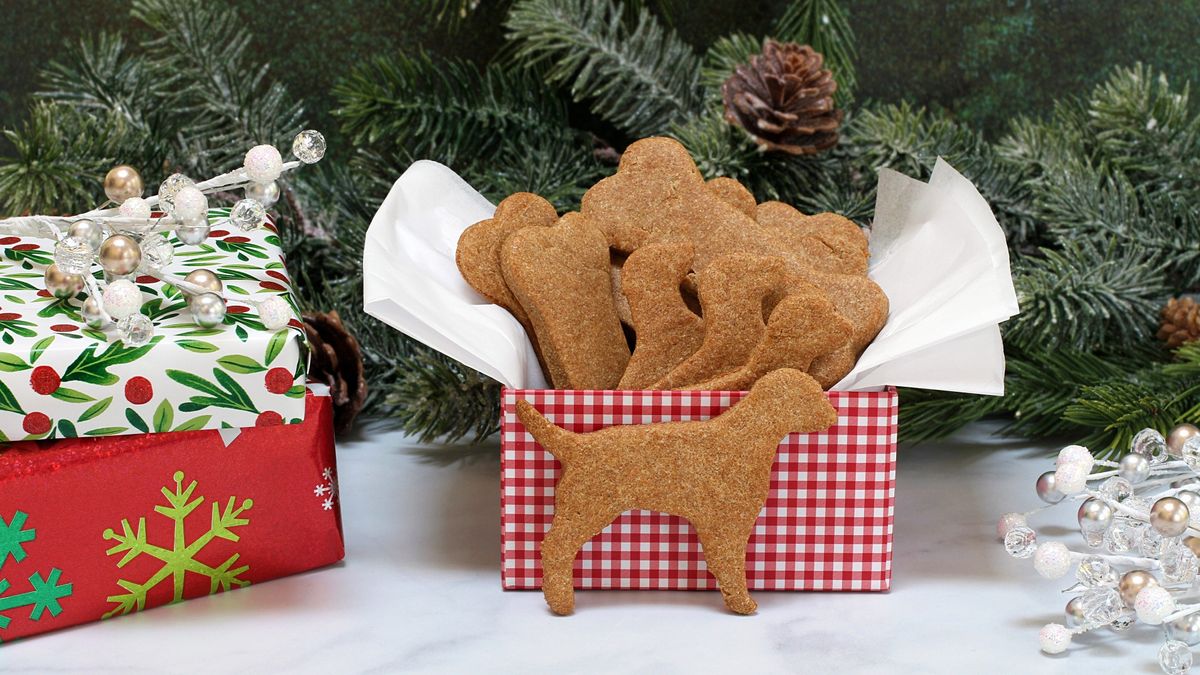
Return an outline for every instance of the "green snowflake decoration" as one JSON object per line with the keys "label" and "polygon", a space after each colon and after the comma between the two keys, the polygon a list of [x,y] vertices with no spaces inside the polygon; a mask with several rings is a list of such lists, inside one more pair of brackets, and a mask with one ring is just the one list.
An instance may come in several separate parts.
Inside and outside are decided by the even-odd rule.
{"label": "green snowflake decoration", "polygon": [[[21,593],[7,594],[11,586],[7,579],[0,577],[0,629],[7,628],[12,619],[1,612],[28,607],[30,620],[39,621],[45,612],[57,617],[63,610],[59,601],[73,593],[72,584],[59,584],[62,571],[53,567],[48,576],[43,578],[40,572],[33,573],[28,579],[31,590]],[[28,556],[23,546],[35,540],[36,529],[23,529],[28,515],[17,510],[8,523],[0,515],[0,571],[8,560],[19,563]]]}
{"label": "green snowflake decoration", "polygon": [[136,531],[127,519],[121,520],[122,533],[107,528],[103,535],[104,539],[118,542],[106,552],[109,556],[124,553],[116,567],[122,568],[143,554],[161,561],[161,568],[146,581],[139,583],[122,579],[117,582],[127,593],[109,596],[108,601],[117,604],[104,618],[144,610],[148,592],[170,577],[173,581],[172,604],[183,599],[185,574],[189,572],[210,578],[210,594],[246,586],[251,582],[239,577],[250,569],[248,565],[233,567],[241,555],[236,553],[219,566],[212,567],[197,560],[197,555],[216,538],[237,542],[241,539],[232,529],[248,524],[249,520],[240,516],[254,505],[252,499],[245,499],[238,507],[235,497],[230,497],[223,509],[219,501],[212,501],[211,525],[207,531],[188,544],[185,529],[185,519],[206,500],[201,496],[191,499],[198,483],[194,481],[183,488],[184,472],[176,471],[173,476],[175,488],[164,487],[161,491],[168,505],[155,506],[154,511],[174,522],[173,544],[170,549],[148,543],[145,517],[139,518]]}

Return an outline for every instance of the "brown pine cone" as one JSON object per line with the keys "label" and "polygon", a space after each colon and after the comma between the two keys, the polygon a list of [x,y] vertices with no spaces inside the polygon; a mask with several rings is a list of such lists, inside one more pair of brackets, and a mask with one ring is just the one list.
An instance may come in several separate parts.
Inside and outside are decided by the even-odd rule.
{"label": "brown pine cone", "polygon": [[1200,339],[1200,305],[1191,297],[1171,298],[1161,311],[1162,320],[1157,336],[1161,340],[1165,341],[1168,347],[1175,348],[1187,342]]}
{"label": "brown pine cone", "polygon": [[749,63],[739,66],[721,87],[727,121],[745,128],[764,149],[799,155],[814,154],[832,147],[838,142],[838,129],[844,113],[834,108],[834,94],[838,87],[830,70],[823,68],[823,56],[808,46],[793,43],[781,44],[768,39],[761,54],[752,57]]}
{"label": "brown pine cone", "polygon": [[302,316],[305,330],[311,349],[308,377],[311,381],[320,382],[329,387],[333,405],[335,432],[340,433],[349,428],[365,403],[367,391],[361,350],[356,339],[349,333],[336,310],[327,313],[317,312],[304,312]]}

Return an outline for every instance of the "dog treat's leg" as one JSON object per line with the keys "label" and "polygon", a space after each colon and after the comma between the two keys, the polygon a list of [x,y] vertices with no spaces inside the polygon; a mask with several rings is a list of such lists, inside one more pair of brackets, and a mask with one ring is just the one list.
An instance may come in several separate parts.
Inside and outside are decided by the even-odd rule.
{"label": "dog treat's leg", "polygon": [[753,524],[752,520],[749,527],[744,527],[738,522],[707,524],[703,526],[694,523],[702,545],[707,566],[717,579],[727,608],[735,613],[746,615],[754,613],[758,606],[748,593],[746,574],[745,549]]}
{"label": "dog treat's leg", "polygon": [[590,506],[575,499],[561,499],[564,492],[560,491],[553,523],[542,544],[543,586],[544,596],[551,610],[557,615],[570,615],[574,609],[573,564],[579,549],[597,533],[610,523],[620,513],[591,513],[582,511],[581,507]]}

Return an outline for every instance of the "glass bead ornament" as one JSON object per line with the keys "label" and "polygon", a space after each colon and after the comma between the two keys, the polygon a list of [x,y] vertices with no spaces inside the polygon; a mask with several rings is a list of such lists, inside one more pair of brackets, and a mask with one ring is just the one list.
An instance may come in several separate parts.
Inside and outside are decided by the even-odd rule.
{"label": "glass bead ornament", "polygon": [[295,136],[292,146],[292,152],[295,157],[305,164],[313,164],[319,162],[323,157],[326,151],[326,142],[324,136],[316,130],[305,130]]}
{"label": "glass bead ornament", "polygon": [[1169,640],[1161,646],[1158,655],[1158,660],[1160,667],[1166,675],[1181,675],[1189,671],[1193,663],[1193,655],[1188,645],[1182,641],[1174,640]]}
{"label": "glass bead ornament", "polygon": [[1161,433],[1153,429],[1147,428],[1138,432],[1133,438],[1131,451],[1144,456],[1153,463],[1161,460],[1167,456],[1167,448],[1165,439]]}
{"label": "glass bead ornament", "polygon": [[1087,556],[1079,565],[1076,571],[1076,578],[1082,584],[1089,587],[1094,587],[1115,585],[1117,578],[1115,571],[1106,560],[1098,556]]}
{"label": "glass bead ornament", "polygon": [[1123,553],[1133,550],[1139,546],[1144,534],[1140,523],[1130,522],[1124,519],[1120,519],[1104,532],[1103,541],[1106,550],[1112,553]]}
{"label": "glass bead ornament", "polygon": [[260,227],[266,220],[267,216],[265,207],[260,203],[252,199],[243,199],[236,203],[230,212],[229,219],[234,225],[243,231],[251,231]]}
{"label": "glass bead ornament", "polygon": [[122,279],[109,283],[105,288],[102,295],[104,309],[113,319],[118,321],[138,312],[141,308],[143,300],[141,291],[133,282]]}
{"label": "glass bead ornament", "polygon": [[258,315],[266,330],[275,331],[286,327],[294,317],[292,308],[281,296],[270,296],[258,303]]}
{"label": "glass bead ornament", "polygon": [[1200,436],[1195,436],[1186,440],[1181,446],[1181,452],[1182,460],[1191,468],[1195,470],[1200,470]]}
{"label": "glass bead ornament", "polygon": [[253,147],[246,154],[244,160],[244,169],[248,178],[255,183],[269,183],[278,179],[282,172],[282,158],[278,150],[273,146],[264,144]]}
{"label": "glass bead ornament", "polygon": [[1182,545],[1176,545],[1161,555],[1160,563],[1164,578],[1171,583],[1190,583],[1195,580],[1200,569],[1200,560],[1189,547]]}
{"label": "glass bead ornament", "polygon": [[171,263],[174,257],[175,249],[162,233],[153,233],[144,237],[140,244],[140,248],[142,255],[141,269],[145,271],[157,271],[161,270]]}
{"label": "glass bead ornament", "polygon": [[150,342],[154,335],[154,326],[152,321],[146,316],[139,312],[128,315],[117,322],[117,331],[121,338],[128,346],[137,347],[142,346]]}
{"label": "glass bead ornament", "polygon": [[1100,487],[1101,494],[1110,499],[1117,501],[1121,501],[1133,494],[1133,486],[1130,481],[1120,476],[1112,476],[1104,481]]}
{"label": "glass bead ornament", "polygon": [[94,252],[88,243],[77,237],[68,236],[55,243],[54,254],[55,263],[61,271],[67,274],[80,275],[86,272],[91,268]]}
{"label": "glass bead ornament", "polygon": [[1080,526],[1080,530],[1089,546],[1096,547],[1102,543],[1105,531],[1111,526],[1113,519],[1113,509],[1101,499],[1089,498],[1082,503],[1077,512],[1077,520]]}
{"label": "glass bead ornament", "polygon": [[1034,553],[1037,546],[1037,540],[1035,531],[1031,528],[1027,527],[1016,527],[1009,531],[1004,538],[1004,545],[1007,552],[1015,558],[1022,559],[1031,557]]}
{"label": "glass bead ornament", "polygon": [[1096,625],[1108,624],[1115,620],[1126,608],[1124,603],[1118,591],[1114,588],[1105,586],[1092,589],[1082,596],[1080,601],[1085,623]]}
{"label": "glass bead ornament", "polygon": [[1109,627],[1113,630],[1119,632],[1129,629],[1137,620],[1136,612],[1126,609],[1117,618],[1110,622]]}
{"label": "glass bead ornament", "polygon": [[277,202],[280,197],[280,190],[277,182],[264,183],[266,184],[252,182],[244,188],[244,194],[245,198],[254,200],[268,208]]}
{"label": "glass bead ornament", "polygon": [[150,219],[152,212],[151,207],[147,201],[140,197],[132,197],[122,202],[117,211],[122,217],[134,219]]}
{"label": "glass bead ornament", "polygon": [[176,194],[174,200],[174,217],[185,224],[195,224],[206,219],[208,204],[208,200],[204,193],[194,186],[184,186]]}
{"label": "glass bead ornament", "polygon": [[161,184],[157,194],[160,201],[160,205],[168,214],[174,214],[174,203],[176,195],[185,187],[195,187],[194,181],[181,173],[174,173],[166,178]]}

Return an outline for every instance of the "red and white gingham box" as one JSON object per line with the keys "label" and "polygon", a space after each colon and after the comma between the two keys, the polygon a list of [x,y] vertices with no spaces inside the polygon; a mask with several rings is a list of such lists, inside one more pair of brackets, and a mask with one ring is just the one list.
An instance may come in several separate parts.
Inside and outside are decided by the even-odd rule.
{"label": "red and white gingham box", "polygon": [[[829,392],[828,397],[838,412],[838,424],[819,434],[791,434],[781,442],[772,471],[770,493],[747,546],[747,576],[751,590],[885,591],[890,587],[891,573],[898,400],[895,388],[877,392]],[[517,390],[505,389],[502,395],[502,462],[501,467],[502,581],[505,589],[538,589],[541,585],[540,545],[552,521],[559,463],[527,434],[515,412],[517,399],[527,399],[552,422],[574,432],[587,432],[613,425],[710,419],[741,399],[746,392]],[[714,577],[707,571],[699,541],[688,521],[679,517],[651,511],[627,511],[583,547],[573,566],[576,589],[644,589],[705,590],[718,588]]]}

